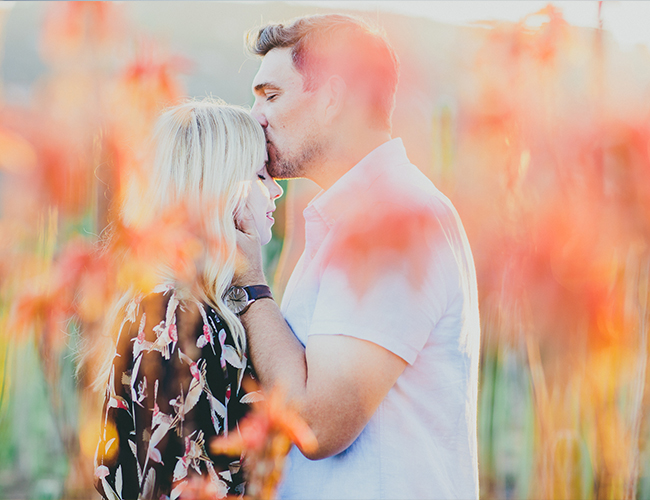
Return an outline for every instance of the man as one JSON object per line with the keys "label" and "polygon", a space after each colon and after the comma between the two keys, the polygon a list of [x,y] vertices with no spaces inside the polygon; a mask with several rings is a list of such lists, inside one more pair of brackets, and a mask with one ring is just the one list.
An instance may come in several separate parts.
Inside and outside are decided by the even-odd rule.
{"label": "man", "polygon": [[[323,190],[305,209],[306,248],[288,283],[281,310],[273,300],[253,300],[240,316],[248,334],[250,355],[263,387],[281,386],[318,438],[318,450],[304,455],[294,447],[280,497],[304,499],[403,498],[478,498],[476,427],[479,327],[475,270],[464,230],[452,205],[408,159],[400,139],[391,139],[391,122],[398,71],[397,59],[387,41],[360,21],[340,14],[300,18],[288,25],[266,25],[250,41],[253,52],[264,57],[252,84],[256,100],[252,112],[266,131],[270,174],[279,178],[305,177],[315,181]],[[239,286],[265,285],[258,240],[248,215],[240,223],[239,245],[247,263],[233,280]]]}

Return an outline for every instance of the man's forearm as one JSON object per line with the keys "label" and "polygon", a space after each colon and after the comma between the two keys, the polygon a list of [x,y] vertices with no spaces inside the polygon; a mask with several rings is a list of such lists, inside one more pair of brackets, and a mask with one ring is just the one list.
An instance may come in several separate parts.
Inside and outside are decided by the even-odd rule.
{"label": "man's forearm", "polygon": [[273,300],[261,299],[254,302],[240,318],[247,333],[249,354],[258,377],[263,387],[268,390],[278,388],[284,391],[289,402],[300,407],[304,399],[307,377],[307,371],[304,347],[295,336],[284,319],[278,306]]}

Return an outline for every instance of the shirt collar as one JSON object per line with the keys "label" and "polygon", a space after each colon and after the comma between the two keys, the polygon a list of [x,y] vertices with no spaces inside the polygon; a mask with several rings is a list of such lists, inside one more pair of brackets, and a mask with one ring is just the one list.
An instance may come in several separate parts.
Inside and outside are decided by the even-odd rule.
{"label": "shirt collar", "polygon": [[366,191],[379,176],[399,165],[410,163],[401,138],[395,138],[384,143],[373,150],[342,176],[327,190],[321,190],[308,205],[304,212],[305,219],[310,220],[319,216],[330,228],[345,211],[350,202],[361,193]]}

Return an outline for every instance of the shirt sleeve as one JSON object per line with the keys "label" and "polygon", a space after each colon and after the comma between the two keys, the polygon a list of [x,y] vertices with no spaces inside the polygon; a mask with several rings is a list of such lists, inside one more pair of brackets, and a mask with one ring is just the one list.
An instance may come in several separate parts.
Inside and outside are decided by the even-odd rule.
{"label": "shirt sleeve", "polygon": [[[345,335],[376,343],[412,364],[444,313],[457,281],[454,258],[448,243],[441,231],[435,231],[428,235],[422,234],[406,245],[385,245],[385,236],[380,235],[377,243],[365,241],[363,246],[366,250],[361,256],[340,240],[350,240],[335,231],[329,244],[331,257],[322,271],[316,304],[308,335]],[[367,238],[373,238],[373,234],[366,231],[363,236]]]}

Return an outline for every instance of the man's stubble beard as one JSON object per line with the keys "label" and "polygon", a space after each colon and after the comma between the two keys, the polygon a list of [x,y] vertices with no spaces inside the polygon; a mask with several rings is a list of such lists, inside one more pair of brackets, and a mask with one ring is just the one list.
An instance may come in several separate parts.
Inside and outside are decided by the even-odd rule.
{"label": "man's stubble beard", "polygon": [[321,143],[314,138],[305,141],[301,146],[299,151],[294,155],[280,152],[272,141],[267,140],[269,148],[273,148],[274,154],[269,154],[268,172],[274,179],[280,179],[309,178],[313,168],[317,168],[317,164],[322,156],[325,149]]}

